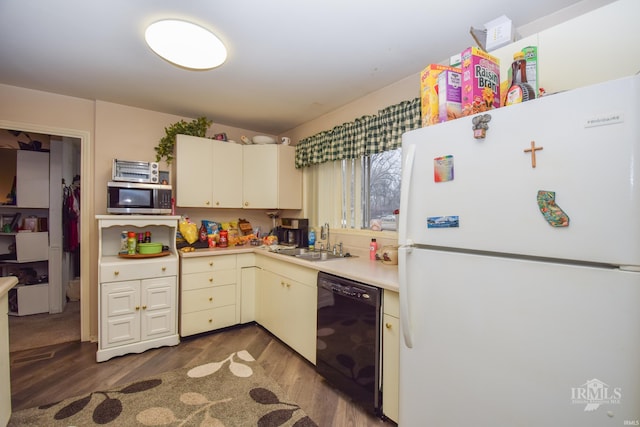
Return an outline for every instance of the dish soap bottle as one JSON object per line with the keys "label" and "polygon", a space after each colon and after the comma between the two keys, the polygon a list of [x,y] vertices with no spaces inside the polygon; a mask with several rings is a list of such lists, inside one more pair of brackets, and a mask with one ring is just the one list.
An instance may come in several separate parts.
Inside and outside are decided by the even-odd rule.
{"label": "dish soap bottle", "polygon": [[315,230],[312,228],[310,228],[308,235],[308,246],[309,250],[314,250],[315,246],[315,239],[316,241]]}
{"label": "dish soap bottle", "polygon": [[523,102],[530,100],[535,99],[535,92],[532,86],[527,81],[526,61],[523,52],[517,52],[514,56],[514,61],[511,68],[511,76],[512,78],[511,85],[507,93],[505,101],[505,106]]}
{"label": "dish soap bottle", "polygon": [[375,260],[377,259],[376,256],[378,248],[378,246],[377,242],[375,238],[372,238],[371,240],[369,249],[370,253],[370,260]]}

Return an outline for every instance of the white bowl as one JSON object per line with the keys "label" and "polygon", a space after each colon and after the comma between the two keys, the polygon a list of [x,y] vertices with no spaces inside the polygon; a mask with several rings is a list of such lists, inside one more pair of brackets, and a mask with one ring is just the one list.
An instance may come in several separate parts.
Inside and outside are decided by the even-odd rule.
{"label": "white bowl", "polygon": [[260,135],[252,137],[252,140],[254,144],[273,144],[277,141],[275,139],[269,136]]}

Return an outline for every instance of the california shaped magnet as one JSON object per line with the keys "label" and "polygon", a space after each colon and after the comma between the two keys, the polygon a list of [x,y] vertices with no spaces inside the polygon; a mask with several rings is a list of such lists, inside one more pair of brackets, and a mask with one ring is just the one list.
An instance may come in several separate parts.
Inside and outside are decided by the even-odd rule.
{"label": "california shaped magnet", "polygon": [[555,192],[540,190],[537,195],[537,201],[540,211],[547,222],[554,227],[568,227],[570,221],[568,215],[555,203]]}

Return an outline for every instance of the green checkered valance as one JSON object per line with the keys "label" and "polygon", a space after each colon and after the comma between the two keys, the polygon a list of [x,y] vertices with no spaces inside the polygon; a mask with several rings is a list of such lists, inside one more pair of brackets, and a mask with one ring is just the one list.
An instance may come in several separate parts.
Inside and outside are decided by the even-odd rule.
{"label": "green checkered valance", "polygon": [[296,168],[301,168],[330,161],[357,158],[401,147],[402,133],[420,127],[420,97],[413,100],[407,101],[381,109],[377,115],[359,117],[353,122],[345,123],[334,128],[300,140],[296,146]]}

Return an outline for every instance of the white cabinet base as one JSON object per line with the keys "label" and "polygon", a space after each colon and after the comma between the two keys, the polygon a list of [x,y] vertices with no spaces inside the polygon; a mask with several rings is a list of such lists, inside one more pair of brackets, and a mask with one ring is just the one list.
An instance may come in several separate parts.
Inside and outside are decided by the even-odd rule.
{"label": "white cabinet base", "polygon": [[180,341],[179,335],[174,335],[130,344],[106,349],[99,349],[96,354],[96,358],[97,362],[102,362],[114,357],[124,355],[130,353],[141,353],[149,349],[165,346],[171,346],[178,345]]}

